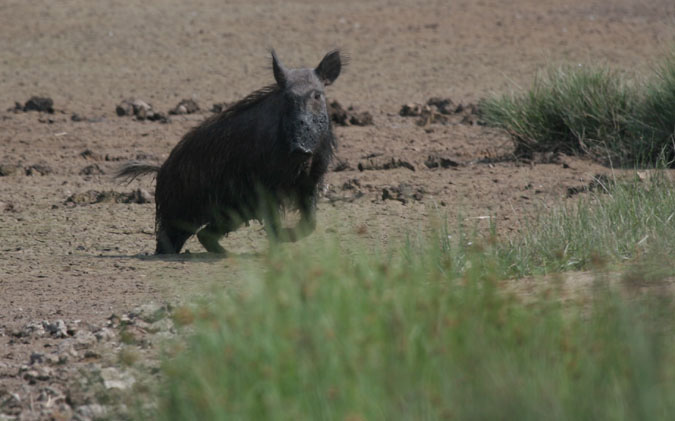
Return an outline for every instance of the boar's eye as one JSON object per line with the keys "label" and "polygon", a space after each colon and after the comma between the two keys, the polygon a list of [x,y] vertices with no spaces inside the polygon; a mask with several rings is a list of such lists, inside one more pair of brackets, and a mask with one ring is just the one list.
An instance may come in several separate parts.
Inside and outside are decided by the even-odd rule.
{"label": "boar's eye", "polygon": [[315,91],[313,95],[314,99],[316,100],[320,100],[322,96],[322,93],[319,91]]}

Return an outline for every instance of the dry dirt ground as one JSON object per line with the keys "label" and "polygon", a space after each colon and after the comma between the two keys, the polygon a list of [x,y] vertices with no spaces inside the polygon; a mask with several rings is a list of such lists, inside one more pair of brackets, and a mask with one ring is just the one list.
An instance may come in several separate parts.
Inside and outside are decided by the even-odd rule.
{"label": "dry dirt ground", "polygon": [[[400,0],[348,1],[114,1],[93,3],[85,0],[35,1],[3,0],[0,6],[0,175],[0,209],[0,415],[49,419],[58,406],[66,419],[74,414],[82,419],[94,417],[97,409],[73,409],[92,402],[64,390],[69,373],[25,374],[44,363],[38,356],[53,353],[60,341],[80,335],[106,338],[101,332],[111,314],[125,314],[143,303],[177,302],[204,292],[205,279],[225,287],[237,279],[241,262],[254,263],[268,246],[259,225],[243,229],[221,242],[233,253],[227,260],[208,257],[194,239],[187,244],[192,254],[159,259],[146,256],[154,250],[154,203],[68,203],[69,197],[91,191],[129,193],[139,189],[153,193],[151,177],[125,186],[111,182],[110,173],[127,158],[161,163],[184,133],[210,115],[213,103],[232,102],[272,81],[268,50],[273,46],[285,64],[294,67],[316,65],[327,50],[340,46],[352,61],[328,92],[329,99],[372,113],[374,125],[337,127],[339,168],[327,174],[327,191],[320,205],[318,234],[329,233],[348,243],[355,235],[377,248],[393,244],[411,230],[427,229],[431,217],[442,215],[453,225],[460,215],[484,227],[489,216],[495,218],[500,235],[508,235],[546,209],[569,202],[568,189],[589,185],[595,174],[608,174],[610,169],[577,157],[553,156],[530,163],[494,160],[514,149],[505,133],[476,124],[475,116],[453,115],[447,124],[417,124],[418,118],[398,115],[404,103],[425,103],[431,97],[451,98],[455,106],[476,103],[480,98],[529,86],[538,70],[561,63],[606,64],[639,78],[675,43],[675,4],[670,0],[615,0],[414,1]],[[195,114],[172,116],[169,123],[117,116],[116,105],[128,98],[142,99],[164,114],[182,99],[194,99],[202,109]],[[52,97],[54,114],[12,110],[35,95]],[[106,359],[84,345],[72,350],[61,366]],[[390,169],[367,169],[392,160],[406,165]],[[147,193],[130,199],[143,202]]]}

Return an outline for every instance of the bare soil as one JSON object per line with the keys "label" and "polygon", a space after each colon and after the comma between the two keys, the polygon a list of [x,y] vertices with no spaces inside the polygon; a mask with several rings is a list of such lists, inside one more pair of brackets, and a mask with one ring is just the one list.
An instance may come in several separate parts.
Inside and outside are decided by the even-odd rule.
{"label": "bare soil", "polygon": [[[93,398],[65,393],[68,371],[41,379],[25,372],[41,362],[30,356],[52,352],[61,338],[52,333],[22,335],[30,324],[63,320],[73,337],[79,330],[95,334],[110,323],[111,314],[126,314],[143,303],[180,302],[205,292],[207,283],[225,287],[239,278],[240,267],[256,263],[268,248],[259,225],[240,230],[221,242],[232,254],[226,260],[208,256],[194,238],[187,244],[190,254],[161,258],[149,256],[154,248],[154,181],[150,178],[123,185],[114,184],[109,176],[118,164],[132,158],[160,164],[185,132],[210,115],[213,104],[230,103],[273,81],[268,51],[273,46],[285,64],[292,67],[315,66],[328,50],[340,46],[352,61],[328,92],[329,99],[372,115],[372,125],[335,126],[340,148],[320,206],[318,234],[336,235],[346,243],[357,237],[376,248],[394,244],[412,231],[430,229],[429,220],[440,215],[454,225],[460,216],[483,227],[494,217],[500,235],[509,236],[548,208],[576,200],[597,174],[609,174],[612,170],[580,157],[543,155],[530,162],[499,159],[510,155],[514,148],[506,133],[480,125],[479,118],[467,111],[445,117],[400,115],[404,104],[426,104],[430,98],[450,98],[453,110],[475,104],[481,97],[528,87],[538,71],[557,64],[608,65],[635,77],[646,73],[675,42],[675,4],[671,0],[561,1],[546,0],[486,1],[291,1],[260,4],[248,1],[136,1],[93,3],[84,0],[32,1],[7,0],[0,4],[0,339],[0,415],[0,419],[51,419],[59,405],[36,411],[38,397],[49,398],[46,386],[60,388],[63,417],[94,418],[94,408],[73,413],[73,408],[90,404]],[[115,107],[130,98],[143,100],[164,117],[150,120],[118,115]],[[31,96],[51,97],[54,112],[22,111]],[[86,352],[87,344],[61,366],[107,360],[104,355]],[[191,114],[169,114],[184,98],[195,101],[201,109]]]}

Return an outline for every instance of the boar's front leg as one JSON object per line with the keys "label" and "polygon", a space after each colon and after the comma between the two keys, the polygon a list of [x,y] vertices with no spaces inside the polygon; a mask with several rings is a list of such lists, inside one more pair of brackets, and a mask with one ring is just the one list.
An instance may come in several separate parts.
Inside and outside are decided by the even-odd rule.
{"label": "boar's front leg", "polygon": [[317,206],[316,201],[317,201],[316,197],[317,193],[315,188],[311,193],[301,199],[298,204],[301,216],[301,219],[293,230],[297,238],[295,239],[303,238],[311,234],[316,229],[316,210]]}
{"label": "boar's front leg", "polygon": [[295,242],[309,235],[315,230],[316,224],[316,194],[310,194],[298,201],[298,206],[301,216],[299,223],[293,228],[286,228],[282,227],[278,210],[273,210],[266,212],[265,220],[265,224],[267,228],[268,234],[272,239],[282,242]]}

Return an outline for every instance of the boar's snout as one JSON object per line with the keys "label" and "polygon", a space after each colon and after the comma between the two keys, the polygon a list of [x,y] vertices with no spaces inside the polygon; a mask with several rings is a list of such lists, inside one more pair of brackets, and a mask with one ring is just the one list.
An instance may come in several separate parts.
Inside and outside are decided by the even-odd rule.
{"label": "boar's snout", "polygon": [[313,151],[309,148],[305,146],[300,144],[296,144],[291,151],[291,154],[295,157],[303,160],[308,159],[313,155]]}

